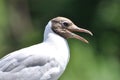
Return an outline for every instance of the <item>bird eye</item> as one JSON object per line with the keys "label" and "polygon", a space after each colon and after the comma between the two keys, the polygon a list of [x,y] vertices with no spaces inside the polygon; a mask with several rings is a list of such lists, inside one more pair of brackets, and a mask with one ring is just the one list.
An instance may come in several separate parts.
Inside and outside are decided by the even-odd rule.
{"label": "bird eye", "polygon": [[69,23],[67,22],[63,22],[63,24],[62,22],[63,26],[68,27],[69,25]]}

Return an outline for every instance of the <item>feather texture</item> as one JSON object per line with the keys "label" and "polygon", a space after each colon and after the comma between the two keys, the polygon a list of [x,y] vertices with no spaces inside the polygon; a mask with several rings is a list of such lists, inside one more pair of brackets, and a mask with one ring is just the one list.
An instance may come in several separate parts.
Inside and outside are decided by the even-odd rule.
{"label": "feather texture", "polygon": [[57,80],[60,75],[62,74],[65,69],[69,59],[69,50],[68,45],[66,40],[52,31],[51,28],[51,20],[46,27],[44,35],[44,41],[42,43],[38,44],[25,48],[22,49],[11,53],[0,59],[0,80]]}

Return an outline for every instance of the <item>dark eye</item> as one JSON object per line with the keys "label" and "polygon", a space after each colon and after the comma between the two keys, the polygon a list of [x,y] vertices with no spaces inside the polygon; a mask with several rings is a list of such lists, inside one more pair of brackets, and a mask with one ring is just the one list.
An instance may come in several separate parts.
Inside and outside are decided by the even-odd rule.
{"label": "dark eye", "polygon": [[69,25],[69,23],[67,22],[63,22],[63,24],[62,22],[63,26],[68,27]]}

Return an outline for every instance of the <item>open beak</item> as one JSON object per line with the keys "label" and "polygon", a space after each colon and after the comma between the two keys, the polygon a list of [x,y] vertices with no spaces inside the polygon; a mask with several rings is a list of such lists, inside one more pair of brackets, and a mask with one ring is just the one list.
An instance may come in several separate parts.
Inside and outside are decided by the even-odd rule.
{"label": "open beak", "polygon": [[70,35],[69,37],[71,38],[75,38],[82,41],[86,43],[89,43],[86,39],[72,32],[82,32],[90,34],[92,36],[93,36],[92,32],[86,29],[80,28],[75,25],[70,26],[72,27],[68,27],[68,31]]}

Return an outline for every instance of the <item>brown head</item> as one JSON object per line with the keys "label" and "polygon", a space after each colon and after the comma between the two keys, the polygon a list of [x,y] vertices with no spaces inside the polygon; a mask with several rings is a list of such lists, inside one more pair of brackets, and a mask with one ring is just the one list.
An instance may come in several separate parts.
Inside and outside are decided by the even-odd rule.
{"label": "brown head", "polygon": [[54,32],[67,39],[68,38],[75,38],[80,40],[86,43],[88,43],[88,41],[84,38],[72,32],[80,32],[89,33],[87,34],[93,35],[92,32],[91,32],[88,30],[81,28],[77,27],[72,21],[67,18],[63,17],[57,17],[55,18],[54,18],[51,20],[52,24],[52,29]]}

